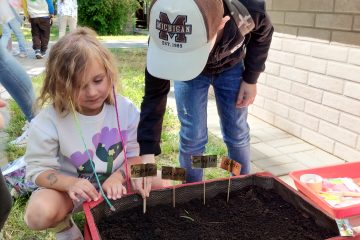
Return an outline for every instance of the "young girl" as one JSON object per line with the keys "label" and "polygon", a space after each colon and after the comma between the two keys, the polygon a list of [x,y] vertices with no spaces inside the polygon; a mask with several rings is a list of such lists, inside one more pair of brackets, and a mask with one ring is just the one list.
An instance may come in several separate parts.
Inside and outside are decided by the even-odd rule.
{"label": "young girl", "polygon": [[[38,230],[53,228],[57,231],[56,238],[69,240],[82,239],[82,234],[72,220],[70,214],[82,205],[83,201],[96,201],[101,197],[97,189],[97,176],[108,199],[116,200],[126,193],[126,167],[138,162],[139,148],[136,135],[139,118],[139,113],[136,107],[127,99],[121,96],[114,97],[113,87],[117,80],[117,68],[110,53],[96,38],[96,34],[88,28],[80,28],[60,39],[52,48],[47,62],[45,79],[38,101],[40,106],[48,105],[32,121],[25,158],[27,165],[26,171],[27,177],[40,188],[32,194],[27,206],[24,219],[26,223],[31,229]],[[124,162],[126,154],[128,165]]]}

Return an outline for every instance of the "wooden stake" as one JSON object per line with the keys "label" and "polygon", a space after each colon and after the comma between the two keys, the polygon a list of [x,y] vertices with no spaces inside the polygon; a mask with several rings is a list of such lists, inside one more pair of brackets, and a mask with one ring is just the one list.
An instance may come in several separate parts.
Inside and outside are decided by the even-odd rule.
{"label": "wooden stake", "polygon": [[229,201],[230,188],[231,182],[231,172],[229,175],[228,185],[227,196],[227,204]]}
{"label": "wooden stake", "polygon": [[175,182],[173,179],[173,208],[175,208],[175,197],[176,199],[175,194]]}
{"label": "wooden stake", "polygon": [[236,175],[240,175],[240,173],[241,165],[235,161],[230,159],[227,157],[223,157],[221,162],[220,167],[221,168],[229,172],[228,186],[227,195],[227,203],[229,202],[230,188],[231,184],[231,180],[232,174],[238,176]]}
{"label": "wooden stake", "polygon": [[[143,212],[145,215],[146,211],[146,195],[145,198],[143,200]],[[146,177],[143,177],[144,187],[145,190],[147,185],[146,183],[147,181],[146,182]]]}
{"label": "wooden stake", "polygon": [[202,178],[203,182],[203,203],[205,206],[206,202],[206,194],[205,179],[205,173],[204,168],[202,168],[203,176]]}

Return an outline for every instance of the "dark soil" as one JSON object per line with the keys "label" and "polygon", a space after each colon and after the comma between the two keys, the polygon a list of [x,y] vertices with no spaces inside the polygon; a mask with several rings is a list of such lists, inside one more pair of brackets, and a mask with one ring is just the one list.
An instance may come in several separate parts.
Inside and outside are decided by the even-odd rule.
{"label": "dark soil", "polygon": [[202,239],[274,239],[299,240],[312,239],[316,240],[325,239],[336,236],[336,233],[327,230],[321,227],[317,226],[313,219],[308,218],[304,216],[291,205],[274,192],[254,186],[250,186],[242,189],[241,191],[231,193],[229,204],[226,203],[226,194],[220,194],[212,199],[207,199],[206,205],[203,205],[203,199],[193,200],[185,204],[178,204],[175,209],[170,205],[161,205],[154,207],[149,207],[145,215],[142,212],[142,207],[136,208],[115,214],[115,215],[103,220],[97,224],[102,239],[137,239],[141,240],[150,239],[187,239],[191,240]]}

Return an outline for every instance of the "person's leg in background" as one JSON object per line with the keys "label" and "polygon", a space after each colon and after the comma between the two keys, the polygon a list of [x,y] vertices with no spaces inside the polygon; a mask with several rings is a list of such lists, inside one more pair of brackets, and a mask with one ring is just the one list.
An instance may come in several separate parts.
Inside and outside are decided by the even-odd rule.
{"label": "person's leg in background", "polygon": [[192,169],[191,155],[202,155],[205,150],[205,146],[208,142],[207,121],[207,112],[208,90],[210,83],[210,79],[201,75],[198,77],[189,81],[174,81],[176,103],[177,107],[178,117],[181,124],[180,130],[179,157],[180,166],[186,169],[186,182],[196,182],[202,180],[202,169]]}
{"label": "person's leg in background", "polygon": [[40,33],[39,22],[39,18],[32,18],[30,19],[31,27],[32,41],[33,45],[32,47],[35,52],[35,56],[37,59],[41,59],[42,58],[41,51],[41,46]]}
{"label": "person's leg in background", "polygon": [[[15,58],[9,54],[3,45],[0,45],[0,82],[10,95],[17,103],[24,114],[28,122],[32,120],[35,114],[36,110],[33,108],[35,103],[35,94],[31,80],[26,72]],[[27,131],[23,131],[25,132],[19,137],[17,142],[12,142],[15,144],[22,145],[27,143],[19,140],[27,140],[23,138],[27,137]]]}
{"label": "person's leg in background", "polygon": [[15,58],[6,52],[5,48],[2,46],[0,49],[0,82],[18,104],[28,121],[30,122],[34,116],[33,106],[35,102],[35,95],[33,87],[31,80],[26,72]]}
{"label": "person's leg in background", "polygon": [[66,31],[67,21],[68,17],[63,15],[60,15],[59,18],[59,38],[63,37],[64,36]]}
{"label": "person's leg in background", "polygon": [[75,17],[69,16],[68,18],[69,30],[72,31],[76,29],[77,25],[77,17]]}
{"label": "person's leg in background", "polygon": [[235,107],[236,100],[238,95],[242,79],[241,77],[244,69],[242,64],[238,64],[229,70],[225,71],[218,78],[214,80],[213,86],[219,115],[221,123],[221,127],[223,138],[228,150],[228,154],[229,158],[241,163],[241,174],[246,174],[250,172],[250,130],[247,121],[247,108],[241,108],[239,109]]}
{"label": "person's leg in background", "polygon": [[9,39],[6,47],[8,50],[9,51],[11,52],[12,50],[12,40],[10,37]]}
{"label": "person's leg in background", "polygon": [[45,18],[39,18],[40,22],[39,23],[40,32],[41,48],[41,53],[43,57],[45,55],[47,50],[50,37],[50,31],[51,27],[50,18]]}
{"label": "person's leg in background", "polygon": [[17,39],[19,46],[20,53],[19,56],[21,57],[25,57],[27,56],[26,45],[26,41],[23,33],[21,29],[21,25],[19,21],[15,18],[8,22],[8,24],[14,33]]}
{"label": "person's leg in background", "polygon": [[[12,48],[12,44],[11,42],[11,46],[9,46],[9,42],[11,38],[12,31],[10,25],[7,23],[3,24],[2,25],[2,35],[0,40],[0,44],[2,44],[2,45],[7,47],[7,48],[11,53]],[[10,47],[10,49],[8,48]]]}

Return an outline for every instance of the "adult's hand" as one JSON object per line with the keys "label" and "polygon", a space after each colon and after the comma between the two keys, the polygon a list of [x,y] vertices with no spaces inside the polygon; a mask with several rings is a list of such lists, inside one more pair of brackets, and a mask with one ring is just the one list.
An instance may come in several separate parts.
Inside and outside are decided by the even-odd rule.
{"label": "adult's hand", "polygon": [[247,83],[244,81],[242,81],[236,104],[236,108],[240,108],[247,107],[254,102],[257,92],[256,84],[251,84]]}
{"label": "adult's hand", "polygon": [[[143,179],[144,178],[133,178],[131,179],[132,187],[135,192],[139,192],[143,198],[149,197],[149,193],[150,194],[153,177],[147,177],[145,178],[146,183],[143,182]],[[142,164],[151,163],[155,163],[155,159],[154,154],[147,154],[141,156],[141,162]]]}

